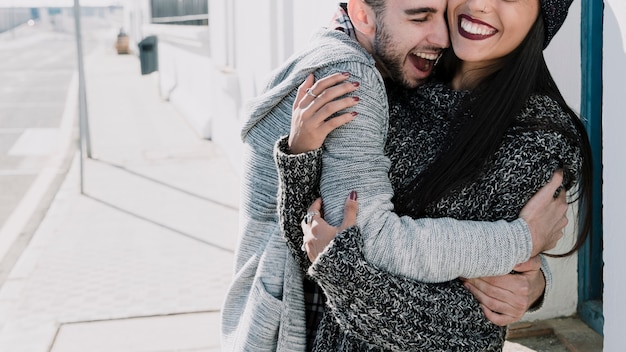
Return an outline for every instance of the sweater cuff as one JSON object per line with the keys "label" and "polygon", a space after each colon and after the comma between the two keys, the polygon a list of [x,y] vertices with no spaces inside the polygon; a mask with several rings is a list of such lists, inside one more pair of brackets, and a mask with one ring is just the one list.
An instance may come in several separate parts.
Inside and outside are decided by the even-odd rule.
{"label": "sweater cuff", "polygon": [[298,154],[291,154],[289,148],[288,141],[289,135],[281,137],[275,144],[274,151],[274,156],[278,166],[290,165],[288,163],[305,163],[319,159],[321,164],[322,147],[311,151]]}
{"label": "sweater cuff", "polygon": [[518,218],[518,219],[509,223],[514,234],[516,234],[513,238],[517,239],[516,248],[519,248],[519,253],[518,264],[525,262],[529,260],[532,253],[532,238],[529,226],[522,218]]}
{"label": "sweater cuff", "polygon": [[[360,254],[360,250],[362,246],[362,241],[358,226],[352,226],[338,233],[337,235],[318,256],[309,268],[308,273],[313,279],[325,281],[338,276],[337,269],[337,261],[341,262],[347,260],[348,254]],[[350,265],[345,265],[344,268],[350,268]]]}
{"label": "sweater cuff", "polygon": [[528,312],[536,312],[542,309],[547,298],[550,293],[551,293],[553,284],[552,274],[547,260],[544,255],[539,255],[541,262],[541,271],[544,276],[545,282],[545,288],[542,296],[535,302],[531,306],[528,310]]}

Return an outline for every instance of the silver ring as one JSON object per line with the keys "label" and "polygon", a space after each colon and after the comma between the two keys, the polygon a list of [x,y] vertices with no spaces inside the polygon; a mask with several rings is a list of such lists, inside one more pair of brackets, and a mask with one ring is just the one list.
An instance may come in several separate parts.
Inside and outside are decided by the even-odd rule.
{"label": "silver ring", "polygon": [[306,94],[314,98],[314,99],[318,97],[318,95],[314,94],[311,88],[307,88],[306,90]]}
{"label": "silver ring", "polygon": [[306,224],[310,224],[312,221],[314,216],[316,215],[320,215],[321,214],[317,211],[310,211],[305,215],[304,220]]}
{"label": "silver ring", "polygon": [[564,190],[564,186],[561,184],[555,191],[553,195],[553,198],[558,198],[558,197],[563,190]]}

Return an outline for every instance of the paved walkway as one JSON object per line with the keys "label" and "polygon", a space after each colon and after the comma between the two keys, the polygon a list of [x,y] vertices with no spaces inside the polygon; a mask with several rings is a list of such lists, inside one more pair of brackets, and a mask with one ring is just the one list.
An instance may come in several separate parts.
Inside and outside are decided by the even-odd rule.
{"label": "paved walkway", "polygon": [[67,176],[44,219],[0,290],[0,351],[21,352],[115,351],[219,351],[219,310],[226,288],[230,281],[238,213],[238,176],[219,149],[212,143],[198,137],[171,105],[159,98],[156,76],[141,76],[138,57],[118,55],[107,45],[86,60],[86,78],[93,159],[85,159],[83,166],[84,194],[81,194],[81,164],[77,154]]}

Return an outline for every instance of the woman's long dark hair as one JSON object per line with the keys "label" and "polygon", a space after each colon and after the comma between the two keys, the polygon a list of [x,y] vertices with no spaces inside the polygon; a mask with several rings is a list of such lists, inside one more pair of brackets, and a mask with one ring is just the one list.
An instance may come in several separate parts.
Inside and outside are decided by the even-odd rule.
{"label": "woman's long dark hair", "polygon": [[[545,95],[556,101],[570,117],[577,131],[577,136],[554,124],[550,125],[575,143],[579,145],[583,161],[578,187],[579,212],[581,213],[578,238],[572,249],[566,253],[551,256],[562,257],[575,253],[583,244],[591,228],[591,180],[592,176],[591,159],[591,149],[584,125],[564,100],[549,71],[543,55],[544,25],[541,13],[524,41],[513,52],[508,55],[472,90],[459,109],[452,113],[452,126],[461,126],[450,131],[449,143],[435,162],[425,173],[411,182],[405,194],[397,194],[394,200],[398,213],[424,216],[426,207],[459,187],[475,180],[483,169],[485,164],[500,145],[506,130],[516,123],[516,118],[532,94]],[[457,71],[461,62],[451,49],[442,57],[441,68],[436,73],[438,79],[449,83]]]}

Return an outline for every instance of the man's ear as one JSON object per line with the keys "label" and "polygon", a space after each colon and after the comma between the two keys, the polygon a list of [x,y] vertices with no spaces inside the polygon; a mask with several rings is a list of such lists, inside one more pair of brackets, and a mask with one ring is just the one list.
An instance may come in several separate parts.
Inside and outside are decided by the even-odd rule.
{"label": "man's ear", "polygon": [[376,19],[375,14],[372,8],[362,0],[348,0],[348,14],[352,23],[356,30],[366,35],[372,37],[375,35],[376,27]]}

